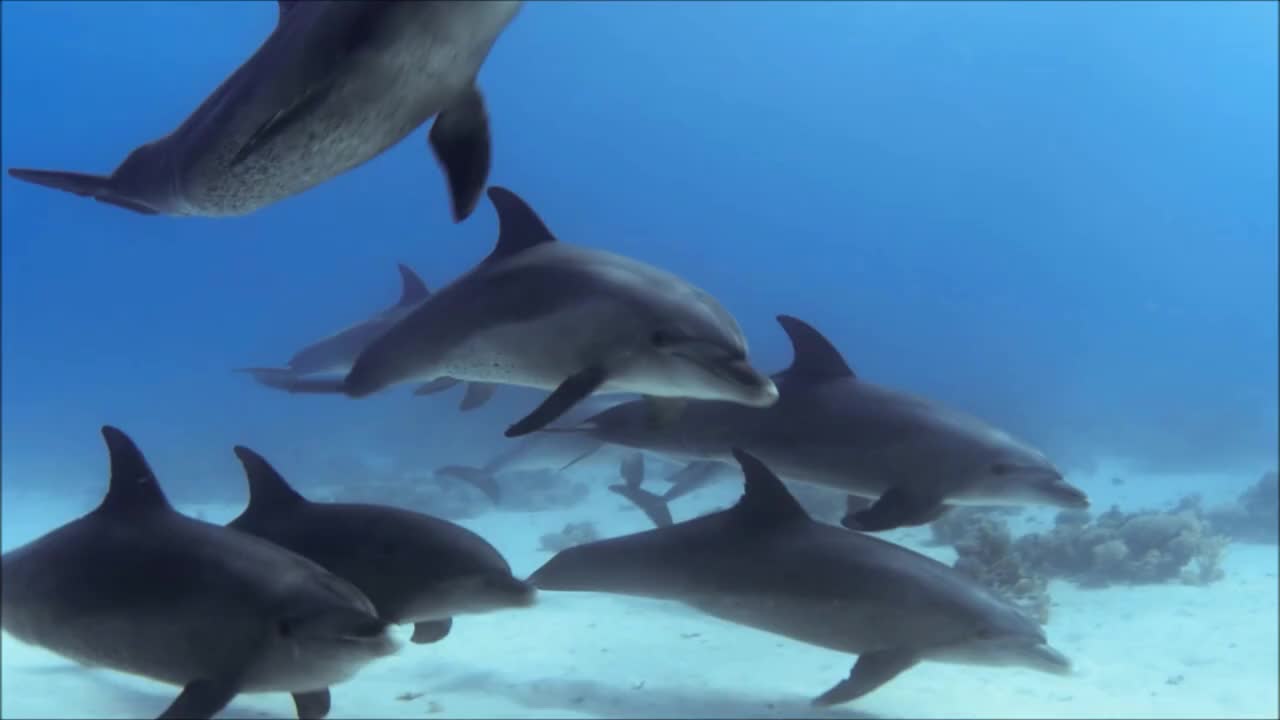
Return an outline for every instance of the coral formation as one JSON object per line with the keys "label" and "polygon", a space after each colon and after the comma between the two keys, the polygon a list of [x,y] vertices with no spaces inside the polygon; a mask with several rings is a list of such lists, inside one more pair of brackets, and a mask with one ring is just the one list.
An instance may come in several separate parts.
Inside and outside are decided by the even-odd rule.
{"label": "coral formation", "polygon": [[1092,519],[1086,511],[1059,512],[1053,529],[1046,533],[1031,533],[1016,541],[1016,550],[1032,571],[1052,577],[1063,577],[1088,587],[1101,587],[1114,584],[1147,584],[1179,580],[1188,584],[1207,584],[1222,578],[1221,561],[1228,538],[1213,533],[1203,519],[1198,496],[1188,496],[1168,511],[1123,512],[1114,507]]}
{"label": "coral formation", "polygon": [[1047,621],[1050,603],[1047,588],[1049,578],[1064,578],[1085,587],[1102,587],[1115,584],[1145,584],[1175,581],[1202,586],[1223,578],[1221,562],[1229,538],[1213,531],[1207,523],[1198,496],[1188,496],[1168,511],[1123,512],[1114,507],[1094,518],[1087,510],[1066,510],[1057,514],[1052,531],[1030,534],[1014,539],[999,510],[956,507],[930,525],[934,544],[954,544],[957,554],[956,568],[993,589],[1042,622]]}
{"label": "coral formation", "polygon": [[599,535],[593,522],[588,521],[575,523],[567,523],[561,531],[542,535],[540,539],[540,550],[551,552],[557,552],[578,545],[597,540]]}
{"label": "coral formation", "polygon": [[957,570],[977,580],[993,590],[1043,625],[1048,622],[1051,603],[1049,595],[1047,578],[1033,571],[1016,550],[1014,540],[1005,521],[989,513],[984,513],[973,508],[962,508],[971,519],[955,546],[958,557],[954,565]]}
{"label": "coral formation", "polygon": [[[472,517],[493,510],[494,503],[478,489],[458,479],[426,471],[376,463],[351,456],[342,456],[331,459],[324,475],[332,480],[301,488],[316,500],[331,502],[358,502],[398,506],[448,519]],[[586,485],[551,472],[529,472],[494,479],[500,489],[502,509],[518,511],[536,511],[573,506],[585,499],[589,492]]]}
{"label": "coral formation", "polygon": [[1215,531],[1225,534],[1235,540],[1250,542],[1277,543],[1280,539],[1280,485],[1276,471],[1266,473],[1255,483],[1243,492],[1234,503],[1212,508],[1205,515]]}

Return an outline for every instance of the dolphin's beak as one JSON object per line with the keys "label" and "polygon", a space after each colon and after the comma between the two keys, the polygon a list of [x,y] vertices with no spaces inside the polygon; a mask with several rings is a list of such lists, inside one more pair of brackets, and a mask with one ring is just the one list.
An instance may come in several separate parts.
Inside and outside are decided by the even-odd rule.
{"label": "dolphin's beak", "polygon": [[1070,659],[1062,653],[1045,643],[1040,643],[1029,648],[1027,658],[1033,666],[1045,672],[1061,675],[1073,675],[1073,668]]}

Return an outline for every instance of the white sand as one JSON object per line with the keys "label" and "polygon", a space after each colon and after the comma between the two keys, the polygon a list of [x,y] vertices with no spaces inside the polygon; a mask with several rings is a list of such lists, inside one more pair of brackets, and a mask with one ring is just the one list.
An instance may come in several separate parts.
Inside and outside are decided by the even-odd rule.
{"label": "white sand", "polygon": [[[1226,579],[1207,587],[1171,585],[1083,590],[1059,581],[1050,588],[1055,604],[1047,630],[1051,643],[1074,659],[1078,674],[1062,678],[1025,670],[922,664],[858,702],[828,710],[811,709],[807,701],[846,676],[854,658],[704,617],[676,605],[593,594],[545,593],[536,608],[459,618],[450,636],[434,646],[407,645],[399,654],[368,666],[352,681],[334,688],[332,717],[797,717],[1277,717],[1277,547],[1234,543],[1227,552]],[[103,670],[88,670],[4,635],[0,713],[5,717],[153,717],[175,697],[175,688]],[[589,501],[570,510],[536,513],[493,512],[462,523],[483,534],[507,556],[519,576],[528,575],[551,555],[537,549],[538,537],[571,521],[592,520],[615,535],[647,527],[642,516],[596,484]],[[292,701],[282,693],[239,696],[221,717],[293,717]],[[674,505],[678,519],[733,500],[739,489],[724,483]],[[11,502],[4,507],[6,549],[45,530]],[[924,532],[915,529],[892,537],[949,563],[952,550],[920,546]],[[212,522],[230,519],[239,507],[203,507]],[[55,510],[58,524],[84,509],[85,502]]]}

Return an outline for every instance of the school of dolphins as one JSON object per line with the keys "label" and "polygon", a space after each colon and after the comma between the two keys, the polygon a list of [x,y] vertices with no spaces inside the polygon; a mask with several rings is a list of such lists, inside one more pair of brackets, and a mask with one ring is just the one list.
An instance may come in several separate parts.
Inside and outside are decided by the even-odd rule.
{"label": "school of dolphins", "polygon": [[[426,141],[444,177],[454,222],[463,223],[486,200],[499,221],[492,251],[474,267],[434,291],[402,264],[400,300],[365,320],[301,349],[284,367],[240,368],[252,380],[279,391],[364,397],[406,384],[418,396],[463,387],[462,410],[480,407],[504,384],[545,390],[545,398],[502,430],[519,444],[486,466],[442,468],[497,497],[496,474],[542,463],[568,465],[606,445],[627,450],[616,491],[642,508],[654,528],[565,548],[523,580],[488,541],[450,521],[393,506],[315,502],[301,495],[270,462],[249,447],[235,446],[251,491],[247,508],[225,527],[175,511],[138,445],[119,427],[101,427],[110,465],[106,495],[96,509],[2,556],[3,629],[15,638],[80,663],[133,674],[177,686],[161,718],[212,718],[241,693],[289,692],[299,718],[323,718],[330,712],[331,694],[371,662],[449,638],[454,616],[519,611],[535,623],[540,592],[594,592],[670,600],[725,621],[855,656],[850,672],[811,700],[822,707],[855,701],[922,662],[1014,667],[1071,674],[1071,661],[1051,646],[1041,626],[972,578],[874,533],[929,523],[956,504],[1088,507],[1088,500],[1038,449],[974,417],[863,378],[819,329],[790,314],[776,317],[794,352],[789,367],[769,373],[754,366],[740,325],[716,298],[669,271],[601,249],[560,241],[554,217],[542,218],[515,190],[489,183],[491,146],[485,98],[475,81],[486,57],[522,7],[520,2],[360,2],[279,0],[277,24],[261,46],[172,132],[129,153],[111,174],[9,168],[11,177],[147,215],[222,217],[247,215],[361,166],[429,123]],[[741,483],[743,492],[733,507],[676,523],[669,502],[712,481]],[[849,510],[839,525],[817,521],[799,504],[779,477],[847,493]],[[665,495],[644,488],[643,465],[638,450],[682,465]],[[600,408],[594,396],[618,393],[638,396]],[[412,624],[410,645],[390,629]]]}

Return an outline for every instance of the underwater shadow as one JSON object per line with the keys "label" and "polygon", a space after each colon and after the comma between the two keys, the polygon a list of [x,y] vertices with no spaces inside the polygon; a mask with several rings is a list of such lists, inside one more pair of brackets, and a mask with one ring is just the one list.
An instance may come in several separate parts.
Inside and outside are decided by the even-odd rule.
{"label": "underwater shadow", "polygon": [[[107,716],[122,717],[155,717],[165,710],[181,692],[181,687],[175,686],[150,690],[130,686],[125,678],[134,676],[101,669],[85,667],[70,662],[66,663],[51,663],[9,671],[15,674],[46,675],[63,675],[80,674],[86,683],[97,686],[111,705],[106,708],[98,708],[107,712]],[[247,707],[237,698],[219,713],[219,717],[252,718],[269,718],[274,717],[271,713]],[[11,678],[15,686],[21,682],[19,678]],[[291,718],[293,715],[282,715],[281,718]]]}
{"label": "underwater shadow", "polygon": [[789,699],[723,691],[670,688],[648,685],[638,688],[602,684],[586,680],[549,678],[518,684],[504,682],[495,673],[482,671],[463,675],[434,687],[434,691],[500,695],[528,708],[568,710],[606,718],[666,717],[685,718],[843,718],[872,719],[879,717],[847,707],[819,708],[811,706],[808,699]]}

